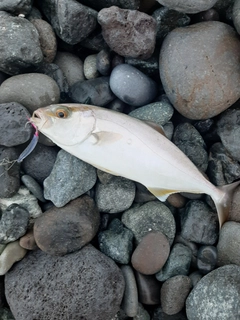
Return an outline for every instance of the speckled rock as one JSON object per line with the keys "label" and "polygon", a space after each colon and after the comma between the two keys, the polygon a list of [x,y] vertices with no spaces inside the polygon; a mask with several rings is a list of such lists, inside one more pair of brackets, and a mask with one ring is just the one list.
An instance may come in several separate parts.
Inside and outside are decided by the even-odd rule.
{"label": "speckled rock", "polygon": [[126,265],[127,266],[121,266],[121,270],[123,274],[125,281],[125,290],[123,299],[122,304],[122,308],[125,312],[127,316],[131,317],[135,317],[137,315],[138,307],[138,291],[136,282],[133,270],[130,266]]}
{"label": "speckled rock", "polygon": [[83,67],[84,75],[86,79],[93,79],[98,77],[99,75],[99,73],[97,69],[97,54],[95,54],[87,56],[85,60],[84,61]]}
{"label": "speckled rock", "polygon": [[139,302],[140,302],[146,305],[155,305],[160,304],[160,290],[161,286],[160,282],[156,280],[155,276],[151,275],[144,275],[138,272],[135,272],[136,281],[137,281],[138,292]]}
{"label": "speckled rock", "polygon": [[239,99],[240,95],[240,89],[237,84],[240,80],[240,67],[238,63],[240,56],[240,43],[233,28],[228,25],[221,22],[213,21],[209,21],[196,24],[182,28],[178,28],[169,33],[165,39],[161,48],[160,59],[160,74],[162,83],[166,93],[174,106],[181,114],[190,119],[206,119],[217,115],[226,109]]}
{"label": "speckled rock", "polygon": [[215,268],[217,261],[217,257],[218,255],[217,250],[215,246],[201,246],[198,251],[197,262],[198,269],[199,269],[202,274],[206,274],[210,272]]}
{"label": "speckled rock", "polygon": [[0,275],[3,275],[7,273],[13,265],[15,263],[18,261],[20,261],[26,254],[27,252],[28,251],[20,246],[18,241],[13,241],[15,242],[8,243],[4,249],[0,256]]}
{"label": "speckled rock", "polygon": [[31,176],[27,175],[22,175],[21,178],[22,183],[23,183],[26,187],[36,198],[42,202],[44,202],[46,201],[43,195],[43,189],[41,185],[34,179]]}
{"label": "speckled rock", "polygon": [[178,11],[188,13],[192,13],[190,14],[196,13],[207,10],[213,7],[217,1],[218,0],[200,0],[196,2],[197,1],[191,0],[157,0],[159,3],[171,9]]}
{"label": "speckled rock", "polygon": [[209,273],[200,280],[191,292],[186,301],[186,311],[188,320],[216,320],[237,319],[239,314],[238,302],[240,295],[240,267],[235,265],[226,265],[228,266],[221,267]]}
{"label": "speckled rock", "polygon": [[0,11],[6,11],[12,13],[16,15],[23,14],[23,15],[27,14],[31,11],[32,5],[32,1],[30,0],[24,0],[19,2],[18,0],[2,0],[0,4]]}
{"label": "speckled rock", "polygon": [[111,7],[102,9],[98,14],[98,21],[102,28],[102,34],[106,42],[111,49],[120,55],[125,57],[129,57],[146,59],[150,57],[154,51],[156,38],[156,22],[154,18],[142,12],[135,10],[121,9],[115,5]]}

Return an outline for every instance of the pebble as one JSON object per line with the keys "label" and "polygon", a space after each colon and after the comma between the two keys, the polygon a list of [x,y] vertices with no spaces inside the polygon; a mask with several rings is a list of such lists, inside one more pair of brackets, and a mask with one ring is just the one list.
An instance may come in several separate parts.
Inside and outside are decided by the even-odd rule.
{"label": "pebble", "polygon": [[234,1],[234,3],[232,11],[232,16],[234,25],[238,33],[240,33],[240,20],[239,16],[240,10],[240,2],[239,0],[235,0],[237,1]]}
{"label": "pebble", "polygon": [[184,275],[179,275],[171,278],[164,282],[161,289],[161,304],[163,312],[164,312],[169,315],[173,315],[176,314],[182,310],[185,304],[186,299],[190,291],[192,286],[191,279],[188,277]]}
{"label": "pebble", "polygon": [[137,315],[134,318],[133,316],[133,320],[151,320],[149,313],[146,311],[141,303],[138,303]]}
{"label": "pebble", "polygon": [[228,219],[236,222],[240,222],[240,214],[239,216],[240,208],[240,187],[237,187],[235,190],[235,191],[232,198],[232,202],[230,210]]}
{"label": "pebble", "polygon": [[114,68],[110,76],[110,87],[114,94],[120,99],[126,103],[132,106],[138,107],[143,106],[153,101],[157,94],[157,86],[155,82],[151,78],[147,76],[136,68],[126,64],[120,64]]}
{"label": "pebble", "polygon": [[151,275],[144,275],[138,272],[135,272],[135,274],[138,290],[138,298],[140,303],[147,305],[155,305],[160,304],[160,292],[161,284],[157,281],[155,277]]}
{"label": "pebble", "polygon": [[22,260],[25,255],[26,255],[27,252],[28,251],[20,246],[18,241],[13,241],[15,242],[8,243],[3,251],[0,256],[0,275],[5,275],[11,268],[16,262]]}
{"label": "pebble", "polygon": [[32,1],[30,0],[25,0],[18,2],[20,1],[13,0],[15,1],[2,1],[0,4],[0,11],[6,11],[17,15],[20,14],[26,15],[27,14],[31,11],[32,7]]}
{"label": "pebble", "polygon": [[179,243],[176,243],[172,248],[170,254],[166,263],[162,269],[157,273],[156,274],[156,279],[161,282],[165,281],[170,278],[179,275],[188,275],[190,267],[192,257],[192,253],[191,249],[184,245]]}
{"label": "pebble", "polygon": [[68,0],[68,2],[61,2],[61,5],[60,5],[54,1],[42,0],[39,4],[42,11],[46,16],[48,20],[51,24],[58,37],[68,44],[74,45],[86,38],[89,34],[95,30],[97,23],[97,12],[91,8],[87,7],[76,1],[72,0]]}
{"label": "pebble", "polygon": [[137,286],[134,274],[132,269],[130,266],[126,265],[127,266],[121,266],[121,270],[123,274],[125,282],[125,289],[122,303],[121,308],[125,311],[126,315],[130,317],[134,317],[137,315],[138,309],[138,293]]}
{"label": "pebble", "polygon": [[89,190],[95,185],[97,177],[95,168],[83,161],[75,157],[64,150],[60,150],[57,155],[57,157],[51,172],[49,176],[44,180],[44,198],[52,201],[56,207],[61,207],[65,205],[70,201],[80,196]]}
{"label": "pebble", "polygon": [[146,75],[150,77],[152,77],[158,75],[159,77],[159,55],[158,55],[154,52],[152,56],[146,60],[135,58],[130,57],[126,58],[125,59],[125,63],[130,65],[136,68],[142,72]]}
{"label": "pebble", "polygon": [[72,201],[68,204],[61,208],[52,207],[35,220],[34,227],[34,236],[37,246],[43,251],[52,255],[64,255],[79,250],[91,241],[97,233],[100,221],[99,213],[93,200],[88,196],[85,195]]}
{"label": "pebble", "polygon": [[196,271],[192,272],[190,275],[189,273],[189,278],[191,279],[193,287],[195,287],[200,280],[202,279],[203,275],[200,271]]}
{"label": "pebble", "polygon": [[180,311],[179,313],[172,315],[168,315],[165,313],[163,311],[161,307],[159,307],[154,310],[154,311],[152,320],[184,320],[188,320],[186,316],[184,311]]}
{"label": "pebble", "polygon": [[9,206],[13,204],[17,204],[27,210],[30,216],[30,218],[36,218],[42,214],[42,211],[35,196],[31,194],[30,193],[28,189],[21,185],[18,191],[14,196],[5,198],[0,198],[0,210],[5,211]]}
{"label": "pebble", "polygon": [[97,69],[97,54],[95,54],[87,56],[85,60],[84,61],[83,67],[84,75],[87,80],[97,78],[99,75],[99,73]]}
{"label": "pebble", "polygon": [[131,262],[134,269],[143,274],[148,275],[154,274],[160,270],[161,270],[168,258],[170,251],[170,246],[168,240],[165,235],[161,232],[150,232],[144,236],[141,241],[134,251],[132,255]]}
{"label": "pebble", "polygon": [[[0,103],[6,103],[14,101],[21,104],[28,109],[29,112],[31,113],[37,109],[51,104],[55,104],[59,102],[60,96],[60,92],[57,83],[53,79],[46,75],[38,73],[28,73],[24,74],[13,76],[9,78],[3,82],[0,88]],[[14,88],[14,90],[11,89]]]}
{"label": "pebble", "polygon": [[101,75],[106,76],[107,76],[110,74],[111,68],[111,56],[109,50],[103,49],[97,54],[96,61],[96,65],[97,69]]}
{"label": "pebble", "polygon": [[26,126],[27,120],[30,116],[30,114],[25,107],[18,103],[13,102],[11,103],[4,103],[0,104],[0,145],[10,147],[19,145],[24,143],[28,141],[31,137],[32,129],[30,125]]}
{"label": "pebble", "polygon": [[204,141],[202,137],[195,127],[189,123],[184,123],[177,125],[174,132],[173,139],[174,144],[190,159],[201,172],[205,172],[208,166],[208,154],[206,150],[206,146]]}
{"label": "pebble", "polygon": [[21,320],[44,319],[48,319],[53,317],[56,319],[79,319],[79,313],[83,319],[90,320],[110,319],[116,314],[119,309],[124,290],[124,279],[120,270],[114,262],[96,249],[91,245],[87,245],[79,251],[60,257],[51,256],[39,250],[29,252],[26,258],[19,263],[6,275],[5,282],[6,298],[15,319]]}
{"label": "pebble", "polygon": [[42,202],[46,202],[46,201],[43,195],[43,189],[41,185],[34,179],[31,176],[27,175],[22,175],[21,178],[22,183],[23,183],[28,190],[39,200]]}
{"label": "pebble", "polygon": [[69,86],[71,86],[75,83],[79,81],[83,81],[85,78],[84,79],[83,67],[83,63],[81,59],[77,56],[69,52],[57,52],[56,56],[54,60],[54,64],[58,65],[66,77]]}
{"label": "pebble", "polygon": [[167,197],[167,202],[171,205],[176,208],[181,208],[185,206],[186,204],[186,198],[184,197],[179,193],[177,193],[169,195],[168,199]]}
{"label": "pebble", "polygon": [[206,245],[213,245],[216,243],[218,236],[218,232],[219,226],[218,222],[217,213],[212,211],[212,210],[207,204],[200,200],[192,200],[187,203],[183,213],[181,215],[181,233],[182,237],[190,241],[195,242],[199,244]]}
{"label": "pebble", "polygon": [[24,208],[15,203],[13,203],[5,210],[1,213],[0,228],[0,243],[2,244],[6,244],[10,242],[12,242],[18,239],[26,233],[29,221],[29,212]]}
{"label": "pebble", "polygon": [[87,3],[92,7],[97,10],[100,10],[105,7],[109,7],[115,5],[120,6],[118,7],[134,10],[138,9],[140,4],[140,0],[111,0],[109,3],[109,0],[97,0],[99,1],[91,0],[83,0],[82,2],[87,4]]}
{"label": "pebble", "polygon": [[139,244],[142,239],[145,235],[151,231],[159,231],[163,233],[167,238],[170,245],[172,244],[174,239],[176,230],[174,218],[169,208],[165,205],[159,201],[151,201],[138,207],[131,208],[123,213],[122,217],[122,221],[124,225],[132,231],[137,244]]}
{"label": "pebble", "polygon": [[106,108],[116,111],[124,113],[125,109],[128,107],[123,101],[118,98],[116,98],[108,104],[107,103]]}
{"label": "pebble", "polygon": [[217,257],[218,255],[216,247],[212,246],[201,246],[198,251],[197,261],[197,265],[199,270],[202,274],[206,274],[210,272],[215,268],[217,261]]}
{"label": "pebble", "polygon": [[113,176],[109,183],[103,184],[97,181],[95,192],[95,200],[100,212],[111,213],[115,213],[122,212],[127,209],[132,205],[135,195],[135,186],[134,182],[125,178]]}
{"label": "pebble", "polygon": [[238,301],[240,293],[239,291],[240,283],[240,267],[235,265],[228,265],[219,268],[211,272],[202,278],[193,289],[186,300],[186,311],[188,320],[204,320],[202,319],[214,320],[239,319],[239,313],[236,301]]}
{"label": "pebble", "polygon": [[116,6],[110,6],[112,7],[102,9],[98,14],[98,21],[101,26],[103,38],[111,49],[123,57],[130,57],[144,59],[150,58],[154,51],[156,39],[156,22],[154,18],[142,12],[136,10],[122,9]]}
{"label": "pebble", "polygon": [[[43,55],[40,46],[39,40],[39,36],[37,31],[33,24],[26,19],[19,17],[14,16],[6,12],[2,11],[0,13],[1,26],[0,33],[1,42],[0,45],[0,70],[10,75],[15,75],[21,73],[29,72],[36,69],[42,63],[43,59]],[[14,99],[12,100],[3,102],[20,102]],[[16,88],[17,90],[17,85],[13,91],[13,95]],[[31,92],[30,88],[28,92],[29,93]],[[1,92],[0,96],[3,94]]]}
{"label": "pebble", "polygon": [[112,220],[107,229],[108,230],[103,231],[98,234],[99,247],[102,252],[116,262],[122,264],[129,264],[133,248],[133,244],[132,243],[133,239],[133,235],[132,231],[124,227],[124,226],[119,219]]}
{"label": "pebble", "polygon": [[[173,106],[183,115],[188,118],[197,120],[210,118],[217,115],[228,108],[240,98],[240,88],[236,85],[240,80],[240,67],[238,63],[240,56],[240,43],[233,28],[228,25],[221,22],[213,21],[209,21],[182,28],[178,28],[170,32],[164,40],[160,54],[160,76],[165,91]],[[222,54],[217,54],[221,48]]]}
{"label": "pebble", "polygon": [[33,230],[29,230],[24,236],[19,239],[19,245],[23,248],[29,250],[36,250],[38,248],[34,237]]}
{"label": "pebble", "polygon": [[76,82],[75,84],[70,87],[69,97],[73,100],[73,102],[85,104],[90,104],[100,106],[104,106],[114,100],[115,96],[112,92],[110,88],[109,81],[109,77],[102,77],[104,76],[88,80],[80,81]]}
{"label": "pebble", "polygon": [[147,188],[141,184],[136,182],[135,184],[136,186],[136,192],[134,202],[138,203],[142,203],[155,200],[156,198],[153,194],[149,192]]}
{"label": "pebble", "polygon": [[181,12],[188,13],[192,14],[204,11],[209,9],[213,7],[217,1],[218,0],[211,0],[199,1],[197,2],[193,0],[157,0],[159,3],[171,9]]}
{"label": "pebble", "polygon": [[12,314],[9,309],[4,308],[0,308],[0,318],[3,320],[15,320]]}

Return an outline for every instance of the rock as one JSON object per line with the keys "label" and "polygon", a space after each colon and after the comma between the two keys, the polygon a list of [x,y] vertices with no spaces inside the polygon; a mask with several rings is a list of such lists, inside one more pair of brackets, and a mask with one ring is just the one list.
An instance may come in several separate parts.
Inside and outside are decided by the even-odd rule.
{"label": "rock", "polygon": [[42,15],[40,11],[35,7],[32,7],[30,12],[29,13],[26,18],[30,21],[34,20],[35,19],[42,19]]}
{"label": "rock", "polygon": [[42,210],[38,204],[37,199],[31,194],[30,193],[28,189],[22,186],[21,186],[18,191],[13,197],[7,198],[0,198],[0,208],[3,212],[4,211],[12,204],[17,204],[27,210],[30,216],[30,218],[35,218],[42,214]]}
{"label": "rock", "polygon": [[110,77],[110,87],[114,94],[120,99],[126,103],[133,106],[137,107],[145,105],[151,102],[155,97],[157,93],[157,87],[155,82],[150,78],[137,69],[129,65],[125,64],[121,64],[116,67],[113,70]]}
{"label": "rock", "polygon": [[100,212],[111,213],[116,213],[121,212],[127,209],[132,205],[135,195],[135,186],[134,182],[125,178],[119,177],[115,177],[113,176],[110,182],[106,184],[104,184],[97,182],[96,187],[95,200]]}
{"label": "rock", "polygon": [[160,270],[164,265],[168,257],[170,252],[170,248],[168,240],[165,235],[161,232],[150,232],[143,237],[140,243],[136,248],[133,253],[131,260],[132,265],[134,269],[143,274],[148,275],[154,274]]}
{"label": "rock", "polygon": [[197,268],[197,263],[198,247],[196,243],[191,241],[187,240],[184,238],[179,234],[177,234],[174,241],[175,243],[179,243],[182,244],[190,249],[191,249],[192,253],[191,262],[191,267],[195,268],[193,269]]}
{"label": "rock", "polygon": [[6,103],[0,104],[0,145],[9,147],[16,146],[22,144],[26,142],[30,139],[32,131],[31,126],[26,126],[27,119],[30,117],[30,114],[25,107],[18,103],[13,102],[11,103]]}
{"label": "rock", "polygon": [[195,287],[198,282],[200,281],[203,276],[201,272],[199,271],[194,271],[196,272],[192,272],[189,276],[190,280],[191,279],[193,287]]}
{"label": "rock", "polygon": [[100,10],[103,8],[107,7],[116,6],[127,9],[136,10],[138,9],[140,4],[140,0],[99,0],[97,2],[94,0],[82,0],[82,4],[83,3],[92,7],[99,11]]}
{"label": "rock", "polygon": [[27,14],[31,11],[32,7],[32,1],[30,0],[19,1],[17,0],[2,0],[0,4],[0,11],[6,11],[12,13],[16,15],[22,14],[23,15]]}
{"label": "rock", "polygon": [[194,16],[194,23],[205,21],[219,21],[220,19],[220,18],[219,14],[217,10],[213,8],[207,10],[206,11],[200,12]]}
{"label": "rock", "polygon": [[217,262],[218,266],[222,266],[230,264],[235,264],[239,266],[240,266],[240,257],[238,253],[239,249],[240,241],[239,232],[240,228],[240,224],[237,222],[231,221],[227,221],[222,227],[220,231],[219,238],[217,246],[218,256]]}
{"label": "rock", "polygon": [[239,216],[240,208],[240,187],[237,187],[235,190],[235,191],[232,198],[232,202],[230,210],[228,219],[236,222],[240,222],[240,214]]}
{"label": "rock", "polygon": [[69,95],[73,101],[73,102],[85,104],[90,104],[100,106],[104,106],[113,100],[115,97],[111,90],[110,89],[109,82],[109,78],[107,77],[98,77],[98,78],[76,82],[70,89]]}
{"label": "rock", "polygon": [[5,249],[3,251],[0,256],[0,275],[4,275],[10,270],[14,263],[21,260],[26,254],[27,252],[28,251],[20,246],[18,241],[14,241],[6,245]]}
{"label": "rock", "polygon": [[[240,56],[240,43],[233,28],[221,22],[213,21],[209,21],[196,24],[182,28],[178,28],[170,32],[165,39],[161,48],[160,57],[160,74],[162,83],[165,91],[169,99],[175,108],[183,115],[188,118],[197,120],[210,118],[217,115],[225,110],[240,98],[240,88],[236,85],[240,80],[240,67],[238,63]],[[218,53],[221,49],[221,54]],[[184,81],[182,80],[184,74]]]}
{"label": "rock", "polygon": [[139,302],[140,302],[146,305],[155,305],[160,304],[160,292],[161,284],[157,281],[155,277],[151,275],[144,275],[138,272],[135,272],[136,281],[137,281],[138,292],[138,296]]}
{"label": "rock", "polygon": [[179,275],[187,275],[189,271],[192,257],[192,253],[191,249],[184,245],[182,244],[178,243],[176,244],[175,244],[171,250],[170,254],[166,263],[162,269],[156,275],[157,280],[162,282],[165,281],[170,278]]}
{"label": "rock", "polygon": [[202,274],[206,274],[210,272],[215,268],[217,261],[217,251],[216,247],[212,246],[201,246],[198,251],[197,264],[198,268]]}
{"label": "rock", "polygon": [[18,239],[25,234],[28,226],[29,220],[29,212],[25,209],[17,204],[14,203],[7,207],[7,209],[1,214],[0,227],[0,243],[2,244],[6,244],[10,242],[12,242]]}
{"label": "rock", "polygon": [[56,207],[62,207],[70,201],[80,196],[89,190],[93,187],[96,181],[96,169],[90,165],[75,157],[64,150],[59,150],[56,161],[50,174],[44,181],[44,198],[52,201]]}
{"label": "rock", "polygon": [[197,2],[196,2],[193,0],[167,0],[157,0],[159,3],[171,9],[182,12],[186,13],[190,13],[192,14],[207,10],[213,7],[217,1],[218,0],[201,0]]}
{"label": "rock", "polygon": [[[104,49],[109,49],[108,45],[106,43],[103,38],[101,30],[97,29],[85,39],[82,41],[81,42],[81,46],[84,48],[99,52],[100,51]],[[123,57],[122,58],[123,60]]]}
{"label": "rock", "polygon": [[146,311],[141,303],[138,303],[138,307],[137,314],[134,318],[133,316],[133,320],[149,320],[151,319],[149,313]]}
{"label": "rock", "polygon": [[36,243],[35,240],[33,233],[33,230],[29,230],[24,236],[19,239],[19,245],[23,248],[29,250],[36,250],[38,248]]}
{"label": "rock", "polygon": [[95,54],[87,56],[85,60],[84,61],[83,67],[84,75],[87,80],[97,78],[99,75],[99,73],[97,69],[97,54]]}
{"label": "rock", "polygon": [[99,247],[102,252],[113,260],[118,263],[124,264],[128,264],[130,262],[130,258],[132,253],[132,249],[133,245],[132,246],[133,233],[128,229],[124,227],[120,220],[114,219],[109,225],[108,229],[99,233],[98,235]]}
{"label": "rock", "polygon": [[211,209],[207,204],[202,201],[198,200],[191,200],[186,205],[184,213],[181,214],[181,235],[186,239],[190,241],[205,245],[213,245],[217,241],[219,225],[218,222],[217,214],[211,210]]}
{"label": "rock", "polygon": [[[69,44],[73,45],[78,43],[88,36],[95,28],[97,23],[97,12],[90,8],[85,6],[78,2],[73,0],[69,0],[67,3],[63,0],[57,2],[54,0],[42,0],[39,4],[43,12],[46,16],[53,28],[56,33],[60,39]],[[78,27],[81,26],[81,28]]]}
{"label": "rock", "polygon": [[136,10],[122,9],[116,6],[102,9],[98,14],[98,21],[102,28],[102,34],[104,39],[110,48],[121,56],[144,59],[148,59],[153,53],[155,47],[156,35],[156,22],[154,18],[142,12]]}
{"label": "rock", "polygon": [[136,186],[136,192],[134,202],[138,203],[142,203],[155,200],[157,198],[151,193],[150,193],[146,187],[139,183],[135,182]]}
{"label": "rock", "polygon": [[108,104],[107,103],[106,108],[108,108],[112,110],[124,113],[127,106],[123,101],[118,98],[116,98]]}
{"label": "rock", "polygon": [[76,82],[84,80],[83,67],[83,63],[81,59],[77,56],[69,52],[57,52],[54,62],[54,64],[58,65],[63,72],[67,79],[69,86],[71,86]]}
{"label": "rock", "polygon": [[22,175],[21,180],[26,187],[36,198],[42,202],[46,202],[46,201],[43,195],[43,189],[37,181],[30,176],[28,175]]}
{"label": "rock", "polygon": [[[132,57],[125,58],[125,63],[134,67],[142,72],[146,75],[150,77],[153,77],[157,75],[159,76],[159,61],[158,54],[157,54],[154,52],[152,56],[146,60],[135,58],[130,58]],[[115,67],[114,65],[113,68]]]}
{"label": "rock", "polygon": [[176,146],[195,164],[200,171],[205,172],[208,166],[208,154],[206,150],[206,146],[204,141],[202,137],[199,133],[194,126],[189,123],[180,123],[175,129],[173,137],[173,141]]}
{"label": "rock", "polygon": [[183,275],[180,275],[173,277],[164,282],[161,289],[161,303],[162,309],[165,313],[169,315],[173,315],[176,314],[182,310],[185,304],[186,299],[191,289],[192,285],[191,280],[189,277]]}
{"label": "rock", "polygon": [[234,3],[232,13],[233,22],[236,29],[239,34],[240,32],[240,20],[239,16],[240,10],[240,1],[238,0],[234,1]]}
{"label": "rock", "polygon": [[186,204],[186,198],[184,197],[179,193],[177,193],[169,195],[168,199],[167,197],[167,202],[171,205],[176,208],[181,208],[185,206]]}
{"label": "rock", "polygon": [[0,311],[0,316],[2,320],[15,320],[12,314],[9,309],[3,308],[1,308]]}
{"label": "rock", "polygon": [[233,5],[234,0],[217,0],[216,4],[214,6],[215,9],[221,11],[226,10],[232,3]]}
{"label": "rock", "polygon": [[83,196],[72,201],[62,208],[53,207],[43,213],[40,217],[35,220],[34,227],[34,236],[37,246],[43,251],[52,255],[64,255],[79,250],[91,241],[96,234],[99,226],[100,218],[98,211],[93,200],[87,196]]}
{"label": "rock", "polygon": [[123,296],[124,288],[124,280],[121,272],[114,262],[89,244],[79,251],[62,257],[57,257],[51,256],[39,250],[30,252],[27,257],[15,266],[5,277],[5,283],[6,297],[11,310],[15,318],[19,320],[31,320],[34,318],[41,320],[45,320],[53,315],[57,319],[63,319],[69,317],[73,319],[79,318],[79,313],[85,320],[92,320],[111,319],[117,312]]}
{"label": "rock", "polygon": [[111,59],[109,50],[103,49],[97,54],[96,63],[97,71],[98,69],[99,73],[103,75],[103,76],[107,76],[110,74],[111,68]]}
{"label": "rock", "polygon": [[159,201],[151,201],[145,204],[144,204],[139,207],[132,208],[124,212],[122,216],[122,220],[123,224],[133,232],[137,244],[139,244],[142,239],[148,232],[153,231],[161,231],[167,238],[170,244],[171,245],[175,236],[175,223],[174,218],[169,208]]}
{"label": "rock", "polygon": [[[10,75],[15,75],[24,72],[29,72],[35,70],[42,63],[43,59],[43,55],[40,46],[38,33],[35,27],[26,19],[20,17],[16,17],[1,10],[0,15],[1,24],[0,35],[1,40],[0,45],[0,70]],[[19,102],[14,99],[10,101],[5,101],[1,100],[1,102]]]}
{"label": "rock", "polygon": [[[26,107],[30,113],[41,107],[44,107],[51,104],[55,104],[59,102],[60,94],[59,88],[55,81],[51,78],[45,75],[38,73],[27,73],[29,74],[24,74],[13,76],[3,82],[0,88],[0,103],[5,103],[14,101],[19,103]],[[13,91],[12,88],[16,88]]]}
{"label": "rock", "polygon": [[[187,319],[192,320],[203,320],[201,319],[215,320],[236,319],[236,315],[238,318],[238,310],[236,304],[236,300],[239,296],[240,271],[240,267],[235,265],[226,265],[228,266],[221,267],[211,272],[202,278],[192,290],[186,301],[186,307]],[[225,302],[228,296],[227,303],[223,303]]]}
{"label": "rock", "polygon": [[122,308],[125,312],[127,316],[131,317],[135,317],[137,315],[138,307],[138,293],[137,286],[134,274],[132,269],[130,266],[126,265],[127,266],[121,266],[121,270],[123,274],[125,282],[125,290],[123,299],[122,304]]}
{"label": "rock", "polygon": [[161,307],[159,307],[154,310],[154,311],[152,320],[160,320],[158,319],[165,320],[188,320],[186,316],[184,311],[180,311],[179,313],[172,315],[168,315],[165,313],[163,311]]}

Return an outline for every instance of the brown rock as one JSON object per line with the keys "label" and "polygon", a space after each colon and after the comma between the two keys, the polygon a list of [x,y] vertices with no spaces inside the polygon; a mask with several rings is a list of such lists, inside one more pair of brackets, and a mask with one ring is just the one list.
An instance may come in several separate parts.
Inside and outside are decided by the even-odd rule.
{"label": "brown rock", "polygon": [[155,19],[144,13],[135,10],[121,9],[113,5],[112,7],[103,9],[98,13],[98,21],[102,27],[102,34],[104,39],[111,49],[120,55],[126,57],[145,59],[149,58],[152,54],[155,48],[156,30],[157,27]]}
{"label": "brown rock", "polygon": [[171,194],[167,199],[168,203],[172,205],[173,207],[177,208],[181,208],[185,206],[186,202],[186,198],[180,194],[178,193],[174,193],[176,194]]}
{"label": "brown rock", "polygon": [[29,230],[24,236],[19,239],[19,243],[22,248],[29,250],[34,250],[38,248],[33,234],[33,230]]}
{"label": "brown rock", "polygon": [[208,21],[182,28],[178,28],[169,33],[163,43],[160,54],[160,74],[163,86],[168,97],[174,106],[181,114],[190,119],[205,119],[213,117],[225,110],[240,98],[240,66],[239,62],[240,58],[240,42],[234,29],[228,25],[217,21]]}
{"label": "brown rock", "polygon": [[151,275],[144,275],[138,272],[135,272],[136,282],[137,282],[138,292],[139,302],[148,305],[155,305],[160,303],[160,293],[161,283],[157,280],[155,276]]}
{"label": "brown rock", "polygon": [[236,222],[240,222],[240,186],[238,186],[233,195],[232,200],[231,208],[229,214],[228,220],[231,220]]}
{"label": "brown rock", "polygon": [[134,269],[143,274],[148,275],[154,274],[158,272],[164,265],[168,257],[170,252],[170,248],[169,241],[163,233],[159,232],[150,232],[145,236],[144,236],[142,240],[133,253],[131,261]]}
{"label": "brown rock", "polygon": [[34,226],[34,236],[37,244],[40,249],[52,255],[63,255],[78,250],[91,241],[96,234],[99,226],[100,216],[93,200],[88,196],[83,196],[70,202],[66,206],[59,208],[53,207],[46,211],[43,215],[36,219]]}

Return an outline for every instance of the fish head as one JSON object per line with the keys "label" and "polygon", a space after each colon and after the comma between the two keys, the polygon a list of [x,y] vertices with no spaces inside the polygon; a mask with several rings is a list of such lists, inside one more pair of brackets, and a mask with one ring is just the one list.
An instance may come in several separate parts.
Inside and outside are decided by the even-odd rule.
{"label": "fish head", "polygon": [[95,127],[96,120],[93,112],[89,106],[80,104],[76,105],[56,104],[57,105],[52,105],[42,108],[40,108],[35,111],[29,121],[34,124],[40,132],[46,136],[59,146],[72,146],[80,143],[87,139],[91,134]]}

